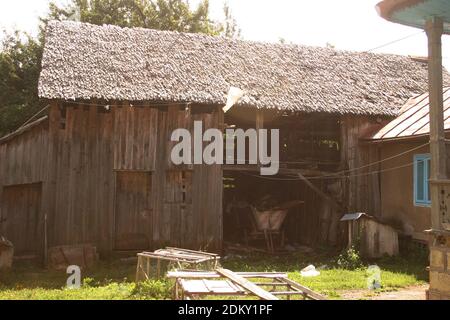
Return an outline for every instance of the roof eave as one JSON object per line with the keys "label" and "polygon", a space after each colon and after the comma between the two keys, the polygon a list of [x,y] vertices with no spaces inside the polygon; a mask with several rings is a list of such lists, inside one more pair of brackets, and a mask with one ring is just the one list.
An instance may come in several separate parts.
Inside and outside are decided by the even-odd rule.
{"label": "roof eave", "polygon": [[19,136],[27,132],[36,127],[42,123],[48,120],[48,116],[44,116],[18,129],[17,130],[2,137],[0,137],[0,145],[10,141]]}
{"label": "roof eave", "polygon": [[[441,16],[440,12],[435,10],[439,4],[433,1],[427,0],[384,0],[376,5],[376,10],[381,17],[391,22],[400,24],[425,30],[426,26],[425,25],[427,20],[438,16],[444,20],[444,27],[443,34],[450,34],[450,18],[447,12]],[[406,15],[402,16],[406,11],[410,11]],[[406,16],[409,14],[414,13],[412,16]]]}
{"label": "roof eave", "polygon": [[424,2],[424,0],[384,0],[379,3],[375,7],[378,14],[383,18],[389,21],[398,23],[399,22],[393,20],[393,16],[395,12],[399,11],[404,9],[415,5],[419,3]]}

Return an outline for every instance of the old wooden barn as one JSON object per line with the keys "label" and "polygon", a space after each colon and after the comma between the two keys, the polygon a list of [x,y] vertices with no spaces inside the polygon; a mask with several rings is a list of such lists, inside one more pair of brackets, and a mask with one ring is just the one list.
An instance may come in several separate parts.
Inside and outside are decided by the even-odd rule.
{"label": "old wooden barn", "polygon": [[[395,116],[404,102],[427,88],[427,65],[422,61],[401,56],[348,52],[322,48],[240,41],[202,35],[93,25],[71,22],[49,22],[39,87],[40,98],[48,100],[49,115],[0,140],[0,231],[16,245],[16,254],[35,254],[41,256],[48,248],[61,245],[94,244],[104,256],[116,251],[151,249],[167,245],[220,251],[224,240],[234,241],[241,237],[239,220],[234,209],[239,202],[253,203],[268,195],[280,203],[295,200],[301,201],[303,205],[293,208],[287,218],[286,229],[288,241],[310,245],[340,243],[339,220],[345,212],[377,210],[377,200],[370,196],[379,186],[375,175],[344,174],[367,163],[370,155],[359,142],[359,138],[373,132]],[[202,120],[205,128],[280,128],[282,145],[279,174],[269,179],[259,176],[258,165],[223,166],[219,165],[174,166],[170,160],[171,132],[179,128],[191,129],[194,120]],[[242,88],[246,94],[226,115],[222,110],[230,86]]]}

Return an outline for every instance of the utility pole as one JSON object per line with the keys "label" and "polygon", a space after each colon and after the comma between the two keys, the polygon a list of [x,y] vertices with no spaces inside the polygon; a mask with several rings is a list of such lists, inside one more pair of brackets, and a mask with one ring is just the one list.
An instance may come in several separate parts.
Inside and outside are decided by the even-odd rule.
{"label": "utility pole", "polygon": [[450,254],[450,234],[448,227],[450,204],[450,182],[447,178],[446,157],[446,146],[444,126],[443,103],[442,46],[441,40],[443,32],[443,19],[436,17],[431,17],[426,24],[426,30],[428,38],[429,62],[429,85],[430,119],[430,139],[431,161],[430,187],[431,193],[431,220],[432,228],[430,236],[430,287],[427,293],[427,299],[432,300],[444,300],[450,298],[450,275],[447,266]]}
{"label": "utility pole", "polygon": [[441,18],[433,17],[426,22],[426,31],[428,38],[429,64],[429,89],[430,111],[430,140],[431,162],[430,186],[431,194],[431,220],[433,230],[442,230],[442,219],[440,209],[440,199],[439,195],[441,187],[441,182],[447,179],[446,160],[446,146],[444,129],[443,106],[443,87],[442,64],[442,44],[441,40],[443,32],[443,22]]}

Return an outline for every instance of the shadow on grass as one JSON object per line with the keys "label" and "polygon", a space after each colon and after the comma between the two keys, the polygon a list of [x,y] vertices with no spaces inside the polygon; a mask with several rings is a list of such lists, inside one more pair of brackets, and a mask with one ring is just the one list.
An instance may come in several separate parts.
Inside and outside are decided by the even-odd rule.
{"label": "shadow on grass", "polygon": [[[43,268],[34,263],[21,261],[14,264],[13,270],[0,272],[0,289],[33,289],[37,288],[48,289],[60,289],[66,286],[68,275],[65,270],[51,270]],[[116,282],[134,282],[136,264],[128,263],[124,263],[120,261],[103,261],[98,263],[96,267],[88,270],[82,270],[82,278],[87,280],[90,286],[104,286]]]}
{"label": "shadow on grass", "polygon": [[[290,278],[313,289],[326,294],[330,297],[339,297],[338,290],[366,289],[366,266],[376,263],[383,271],[383,286],[388,289],[404,287],[427,281],[428,275],[425,269],[427,265],[427,256],[423,254],[410,253],[409,255],[391,258],[384,258],[374,261],[362,261],[363,267],[352,269],[345,269],[337,264],[339,253],[334,250],[322,248],[312,253],[299,253],[277,256],[260,254],[246,255],[229,255],[222,260],[222,267],[238,272],[287,272]],[[75,298],[94,298],[103,297],[110,298],[115,286],[120,297],[127,299],[170,299],[172,283],[168,281],[151,280],[144,284],[134,285],[136,262],[116,260],[99,262],[95,269],[82,271],[84,292],[80,292]],[[0,290],[14,291],[7,296],[14,298],[15,293],[24,290],[46,290],[61,290],[65,288],[68,275],[64,271],[52,271],[37,267],[33,264],[21,262],[14,265],[13,270],[0,273]],[[320,277],[308,278],[302,277],[300,271],[311,263],[321,270]],[[67,298],[67,293],[60,292],[48,297]],[[89,288],[99,288],[99,293],[91,292]]]}

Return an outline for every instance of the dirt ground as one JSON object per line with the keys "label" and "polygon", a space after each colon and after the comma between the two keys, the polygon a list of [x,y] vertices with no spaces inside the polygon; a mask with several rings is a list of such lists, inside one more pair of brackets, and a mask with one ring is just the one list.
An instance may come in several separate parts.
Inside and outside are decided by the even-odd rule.
{"label": "dirt ground", "polygon": [[339,293],[344,300],[362,300],[360,299],[369,300],[425,300],[426,296],[425,292],[428,288],[428,285],[424,285],[422,286],[415,286],[397,290],[398,291],[384,292],[372,292],[368,290],[359,290],[343,291]]}

